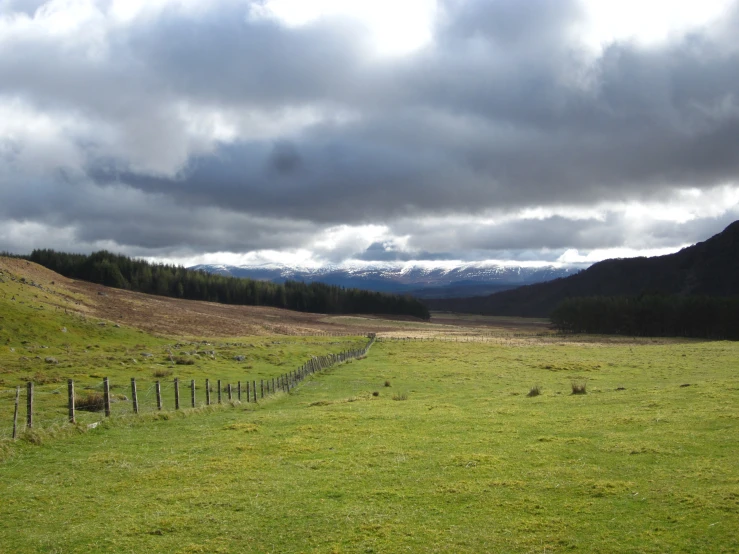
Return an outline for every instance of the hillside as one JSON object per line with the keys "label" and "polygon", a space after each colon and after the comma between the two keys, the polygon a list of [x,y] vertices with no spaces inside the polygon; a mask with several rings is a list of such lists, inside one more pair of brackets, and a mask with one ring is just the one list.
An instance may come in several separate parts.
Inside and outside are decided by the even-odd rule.
{"label": "hillside", "polygon": [[36,249],[28,256],[22,257],[68,277],[126,290],[183,299],[215,302],[234,305],[267,306],[303,312],[339,314],[378,314],[400,316],[411,316],[429,319],[428,309],[417,300],[406,296],[356,289],[347,289],[315,282],[309,283],[290,281],[280,284],[238,278],[189,269],[183,267],[150,262],[104,251],[95,252],[89,255],[60,252],[47,249]]}
{"label": "hillside", "polygon": [[612,259],[597,263],[587,269],[569,277],[527,286],[482,297],[424,300],[430,309],[497,315],[546,317],[565,298],[596,296],[631,296],[647,293],[686,295],[726,296],[739,294],[739,220],[728,226],[724,231],[705,241],[686,248],[674,254],[650,258]]}
{"label": "hillside", "polygon": [[[233,337],[251,335],[312,335],[324,333],[354,333],[377,332],[396,329],[397,324],[390,320],[366,317],[352,317],[300,312],[263,306],[228,305],[211,302],[178,299],[135,292],[67,278],[35,263],[21,259],[0,257],[0,313],[4,313],[7,321],[18,320],[21,308],[32,310],[34,326],[42,319],[54,316],[54,327],[68,326],[81,316],[141,330],[163,336]],[[403,326],[422,325],[418,319],[411,318],[418,323],[403,322]]]}

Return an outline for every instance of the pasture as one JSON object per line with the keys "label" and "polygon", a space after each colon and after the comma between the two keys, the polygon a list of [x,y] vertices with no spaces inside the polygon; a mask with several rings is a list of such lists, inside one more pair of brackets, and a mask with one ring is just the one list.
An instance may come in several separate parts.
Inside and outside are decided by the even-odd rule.
{"label": "pasture", "polygon": [[[498,344],[479,342],[377,342],[365,359],[334,368],[267,402],[153,418],[120,418],[92,431],[35,445],[19,442],[0,468],[4,501],[0,507],[0,543],[11,552],[77,552],[94,551],[213,552],[405,552],[557,551],[728,552],[737,550],[735,529],[739,527],[739,457],[736,361],[739,355],[737,344],[663,341]],[[571,395],[571,381],[588,382],[586,395]],[[527,398],[531,386],[540,384],[542,395]]]}

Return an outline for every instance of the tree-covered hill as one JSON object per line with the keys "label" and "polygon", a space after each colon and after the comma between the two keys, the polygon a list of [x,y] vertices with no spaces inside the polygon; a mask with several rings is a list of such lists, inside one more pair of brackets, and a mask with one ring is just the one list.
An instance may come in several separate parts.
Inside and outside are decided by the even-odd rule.
{"label": "tree-covered hill", "polygon": [[155,264],[104,251],[96,252],[89,255],[65,253],[47,249],[35,250],[26,258],[66,277],[88,281],[107,286],[152,294],[194,300],[199,300],[231,304],[268,306],[307,312],[336,314],[341,313],[403,315],[429,319],[429,313],[426,307],[417,300],[411,297],[354,289],[350,289],[318,283],[306,283],[291,281],[280,284],[254,280],[223,276],[172,265]]}
{"label": "tree-covered hill", "polygon": [[739,220],[728,226],[724,231],[705,241],[686,248],[674,254],[649,258],[613,259],[600,262],[572,276],[480,297],[427,300],[426,305],[431,309],[498,315],[548,317],[564,299],[599,296],[608,297],[651,295],[665,295],[721,297],[739,295]]}

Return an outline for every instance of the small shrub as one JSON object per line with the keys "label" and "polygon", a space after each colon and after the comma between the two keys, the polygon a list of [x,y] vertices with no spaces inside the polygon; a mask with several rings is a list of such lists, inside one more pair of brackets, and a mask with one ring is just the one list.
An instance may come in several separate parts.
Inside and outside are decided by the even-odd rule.
{"label": "small shrub", "polygon": [[194,360],[180,357],[178,357],[174,359],[176,365],[194,365],[195,361]]}
{"label": "small shrub", "polygon": [[377,397],[381,394],[377,391],[374,391],[372,394],[372,396]]}
{"label": "small shrub", "polygon": [[384,383],[385,388],[386,387],[390,387],[391,385],[390,381],[388,380],[387,379]]}
{"label": "small shrub", "polygon": [[75,395],[75,408],[78,410],[93,412],[103,411],[105,406],[104,401],[104,395],[98,392],[90,391],[83,395],[79,396]]}
{"label": "small shrub", "polygon": [[173,373],[171,370],[167,369],[158,369],[153,372],[153,376],[156,378],[164,378],[169,377]]}
{"label": "small shrub", "polygon": [[574,395],[583,395],[587,393],[586,388],[586,382],[579,382],[573,381],[571,384],[571,388],[573,396]]}
{"label": "small shrub", "polygon": [[392,397],[393,400],[400,401],[404,401],[408,399],[408,394],[404,392],[402,393],[395,393]]}
{"label": "small shrub", "polygon": [[535,397],[540,395],[541,393],[541,387],[538,385],[536,385],[532,387],[527,395],[527,397]]}

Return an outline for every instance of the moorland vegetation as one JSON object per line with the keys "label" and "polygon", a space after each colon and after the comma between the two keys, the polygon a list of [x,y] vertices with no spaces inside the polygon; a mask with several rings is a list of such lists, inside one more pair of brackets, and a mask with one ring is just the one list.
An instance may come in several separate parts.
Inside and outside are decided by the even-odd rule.
{"label": "moorland vegetation", "polygon": [[24,258],[39,264],[66,277],[83,280],[111,287],[177,298],[243,305],[268,306],[306,312],[334,314],[376,314],[412,316],[427,320],[430,316],[427,308],[420,301],[408,296],[339,287],[316,282],[310,283],[289,280],[282,284],[220,275],[173,265],[152,263],[105,251],[96,252],[89,255],[59,252],[48,249],[37,249]]}

